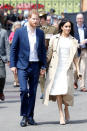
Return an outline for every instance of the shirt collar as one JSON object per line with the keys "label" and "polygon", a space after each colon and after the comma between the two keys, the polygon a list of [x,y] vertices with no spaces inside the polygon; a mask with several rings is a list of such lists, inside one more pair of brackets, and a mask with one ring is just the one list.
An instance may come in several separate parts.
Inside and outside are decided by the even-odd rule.
{"label": "shirt collar", "polygon": [[77,24],[78,29],[79,28],[83,28],[84,27],[83,23],[81,27]]}
{"label": "shirt collar", "polygon": [[[27,31],[30,33],[32,33],[29,27],[29,24],[27,24]],[[35,29],[33,34],[36,34],[36,29]]]}

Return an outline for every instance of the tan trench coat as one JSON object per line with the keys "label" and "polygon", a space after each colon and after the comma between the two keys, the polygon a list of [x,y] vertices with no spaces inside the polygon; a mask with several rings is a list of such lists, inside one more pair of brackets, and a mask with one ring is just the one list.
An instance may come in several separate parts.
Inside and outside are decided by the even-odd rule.
{"label": "tan trench coat", "polygon": [[[48,94],[50,94],[50,91],[52,87],[54,80],[57,67],[58,61],[59,45],[58,40],[59,42],[60,36],[60,34],[56,34],[58,35],[55,35],[50,39],[48,51],[47,56],[47,61],[50,62],[48,71],[45,84],[45,92],[44,99],[43,103],[46,105],[48,105],[48,102],[49,100],[56,101],[56,96],[52,96]],[[71,40],[71,45],[72,45],[70,49],[70,53],[69,62],[67,64],[66,69],[68,77],[68,86],[70,90],[68,90],[67,94],[63,96],[63,101],[64,101],[69,105],[73,105],[73,81],[74,80],[73,75],[74,77],[73,72],[72,63],[75,56],[77,50],[78,44],[77,40],[74,37],[70,36],[69,37]]]}

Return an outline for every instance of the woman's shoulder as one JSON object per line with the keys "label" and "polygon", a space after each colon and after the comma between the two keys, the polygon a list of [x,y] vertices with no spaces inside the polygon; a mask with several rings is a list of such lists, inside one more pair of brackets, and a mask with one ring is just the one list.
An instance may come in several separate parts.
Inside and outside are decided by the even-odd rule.
{"label": "woman's shoulder", "polygon": [[60,37],[60,34],[55,34],[57,35],[53,35],[50,39],[52,40],[56,39]]}
{"label": "woman's shoulder", "polygon": [[75,37],[70,35],[70,38],[73,40],[78,42],[78,41]]}
{"label": "woman's shoulder", "polygon": [[56,34],[52,36],[54,36],[54,38],[59,38],[60,36],[60,34]]}
{"label": "woman's shoulder", "polygon": [[76,47],[79,47],[78,41],[75,37],[71,36],[69,37],[72,39],[73,43]]}

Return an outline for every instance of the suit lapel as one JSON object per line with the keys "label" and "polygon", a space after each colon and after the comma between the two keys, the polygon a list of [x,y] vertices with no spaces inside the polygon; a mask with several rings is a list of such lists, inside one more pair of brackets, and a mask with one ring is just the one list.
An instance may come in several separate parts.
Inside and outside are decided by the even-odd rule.
{"label": "suit lapel", "polygon": [[76,32],[77,38],[79,41],[80,43],[80,38],[78,30],[78,27],[76,25]]}
{"label": "suit lapel", "polygon": [[24,35],[23,33],[24,37],[24,40],[30,50],[29,41],[27,29],[27,27],[24,27],[24,33],[23,31]]}
{"label": "suit lapel", "polygon": [[40,35],[37,28],[36,30],[36,49],[38,49],[39,43],[39,37]]}
{"label": "suit lapel", "polygon": [[85,26],[83,27],[84,31],[84,38],[86,38],[86,35],[87,31]]}

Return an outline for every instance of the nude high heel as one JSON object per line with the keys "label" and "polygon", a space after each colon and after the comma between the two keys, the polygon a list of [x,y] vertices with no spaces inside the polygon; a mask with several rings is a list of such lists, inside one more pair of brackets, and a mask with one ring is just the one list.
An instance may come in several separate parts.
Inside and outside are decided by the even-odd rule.
{"label": "nude high heel", "polygon": [[60,125],[65,125],[66,124],[64,118],[62,117],[60,117]]}

